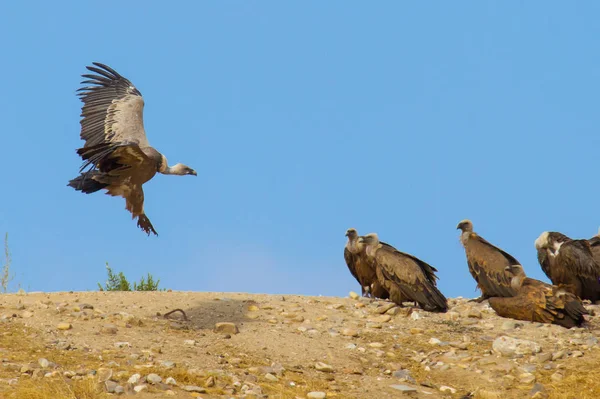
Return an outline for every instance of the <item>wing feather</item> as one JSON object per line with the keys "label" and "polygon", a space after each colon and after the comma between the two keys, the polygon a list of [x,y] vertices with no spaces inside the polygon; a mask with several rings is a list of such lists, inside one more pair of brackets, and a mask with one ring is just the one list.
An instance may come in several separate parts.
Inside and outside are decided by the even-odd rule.
{"label": "wing feather", "polygon": [[106,142],[132,142],[137,144],[141,147],[149,147],[143,124],[143,115],[144,101],[141,94],[128,79],[122,76],[111,68],[103,64],[94,62],[94,66],[85,67],[96,74],[85,74],[81,76],[87,79],[81,83],[90,85],[78,89],[78,95],[84,104],[82,108],[81,131],[80,136],[85,142],[84,147],[94,146]]}
{"label": "wing feather", "polygon": [[520,264],[514,257],[493,245],[475,233],[471,233],[465,245],[466,254],[470,272],[476,281],[483,294],[489,297],[509,297],[515,295],[515,290],[510,287],[511,275],[504,269],[508,266]]}
{"label": "wing feather", "polygon": [[447,300],[425,273],[422,268],[421,264],[427,264],[422,261],[415,261],[415,257],[396,250],[393,251],[385,248],[380,248],[376,253],[375,257],[377,262],[377,266],[380,270],[379,276],[396,286],[401,293],[406,297],[420,304],[424,309],[428,310],[447,311]]}

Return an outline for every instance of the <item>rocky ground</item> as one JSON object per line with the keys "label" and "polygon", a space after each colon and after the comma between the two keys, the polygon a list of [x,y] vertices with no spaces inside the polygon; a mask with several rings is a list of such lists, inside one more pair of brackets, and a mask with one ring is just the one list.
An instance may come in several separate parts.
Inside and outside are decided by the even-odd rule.
{"label": "rocky ground", "polygon": [[[351,293],[349,298],[183,292],[77,292],[73,293],[25,293],[0,296],[0,380],[0,397],[26,399],[67,398],[90,399],[121,395],[133,395],[139,398],[398,398],[600,398],[600,344],[600,318],[592,316],[587,326],[569,330],[557,326],[515,321],[498,317],[486,303],[478,304],[460,298],[450,299],[451,309],[447,314],[435,314],[408,307],[400,308],[389,302],[368,300]],[[178,311],[164,318],[166,313],[177,308],[185,310],[188,321]],[[600,312],[596,305],[587,305],[592,312]]]}

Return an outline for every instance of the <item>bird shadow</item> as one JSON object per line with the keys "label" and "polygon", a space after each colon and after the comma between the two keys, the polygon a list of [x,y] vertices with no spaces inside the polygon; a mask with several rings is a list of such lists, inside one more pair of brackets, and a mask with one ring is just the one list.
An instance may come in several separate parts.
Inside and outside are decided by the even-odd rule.
{"label": "bird shadow", "polygon": [[247,316],[249,306],[257,303],[253,300],[249,299],[247,300],[235,299],[224,296],[219,298],[195,301],[193,304],[184,308],[172,310],[164,315],[168,319],[175,322],[184,323],[190,328],[196,330],[213,329],[216,323],[223,322],[230,322],[240,326],[246,323],[255,321]]}

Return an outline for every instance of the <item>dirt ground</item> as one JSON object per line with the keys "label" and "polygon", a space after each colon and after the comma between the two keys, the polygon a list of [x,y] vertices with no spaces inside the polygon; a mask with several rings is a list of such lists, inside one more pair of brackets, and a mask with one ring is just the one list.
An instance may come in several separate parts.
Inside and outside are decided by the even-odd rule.
{"label": "dirt ground", "polygon": [[[7,398],[100,398],[115,395],[106,393],[106,384],[123,387],[125,394],[141,398],[263,398],[398,398],[600,398],[599,345],[599,323],[593,315],[586,327],[567,330],[558,326],[512,321],[497,316],[486,303],[478,304],[459,298],[450,300],[451,310],[444,314],[430,313],[408,307],[399,308],[388,302],[351,298],[184,292],[56,292],[0,295],[0,355],[2,359],[0,395]],[[495,340],[503,336],[533,341],[541,348],[524,354],[502,354],[494,350]],[[151,372],[161,377],[161,384],[142,381]],[[238,331],[227,329],[216,331],[215,324],[234,323]],[[186,311],[187,322],[178,311],[165,318],[165,313],[178,308]],[[127,384],[128,379],[137,372],[143,378],[140,382]],[[131,390],[137,385],[146,385],[138,394]],[[198,392],[185,391],[185,386],[196,386]]]}

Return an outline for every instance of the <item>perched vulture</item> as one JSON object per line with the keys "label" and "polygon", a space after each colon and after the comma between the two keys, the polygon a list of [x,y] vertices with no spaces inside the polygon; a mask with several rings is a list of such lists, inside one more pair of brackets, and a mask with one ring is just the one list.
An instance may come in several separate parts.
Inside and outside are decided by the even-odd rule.
{"label": "perched vulture", "polygon": [[561,233],[555,232],[543,232],[535,241],[539,264],[546,275],[555,285],[563,285],[568,290],[582,299],[587,299],[594,301],[600,300],[600,265],[595,259],[594,254],[597,250],[594,238],[590,240],[580,239],[572,239]]}
{"label": "perched vulture", "polygon": [[[144,196],[142,185],[154,177],[157,172],[169,175],[198,175],[195,171],[187,166],[179,163],[169,167],[166,157],[150,146],[144,129],[143,118],[144,99],[141,94],[130,81],[106,65],[94,62],[94,66],[86,66],[88,70],[96,73],[81,75],[87,79],[80,83],[92,85],[78,89],[78,96],[83,101],[80,138],[86,142],[83,147],[76,150],[84,162],[80,170],[80,176],[71,180],[68,185],[79,191],[89,194],[106,188],[108,195],[125,197],[126,209],[132,213],[132,219],[138,218],[137,224],[146,234],[157,233],[144,211]],[[89,170],[82,172],[89,166]]]}
{"label": "perched vulture", "polygon": [[591,238],[587,240],[590,245],[593,256],[596,263],[600,264],[600,228],[598,234]]}
{"label": "perched vulture", "polygon": [[460,239],[465,250],[469,271],[477,283],[477,287],[481,290],[482,295],[473,301],[481,302],[491,297],[510,297],[514,295],[515,291],[511,286],[511,275],[504,268],[516,264],[521,264],[514,257],[493,245],[481,237],[473,231],[473,223],[469,220],[463,220],[456,227],[462,231]]}
{"label": "perched vulture", "polygon": [[372,233],[359,238],[359,242],[365,244],[365,253],[375,266],[377,278],[383,287],[389,292],[391,300],[400,305],[405,301],[413,301],[417,303],[424,309],[429,311],[446,312],[448,308],[447,300],[436,286],[436,269],[423,261],[411,255],[401,252],[389,245],[385,245],[380,242],[376,233]]}
{"label": "perched vulture", "polygon": [[385,299],[389,298],[388,292],[381,285],[377,279],[374,267],[368,261],[364,252],[364,246],[362,242],[359,242],[359,237],[356,229],[351,228],[346,231],[346,236],[348,240],[344,249],[344,257],[347,265],[351,273],[361,286],[361,292],[363,296],[369,295],[376,298]]}
{"label": "perched vulture", "polygon": [[521,265],[506,266],[507,271],[513,275],[511,284],[517,292],[515,296],[510,298],[494,297],[489,299],[489,303],[499,316],[514,319],[535,322],[556,324],[568,328],[579,326],[585,321],[584,315],[588,313],[579,298],[561,286],[554,286],[535,279],[527,278]]}

